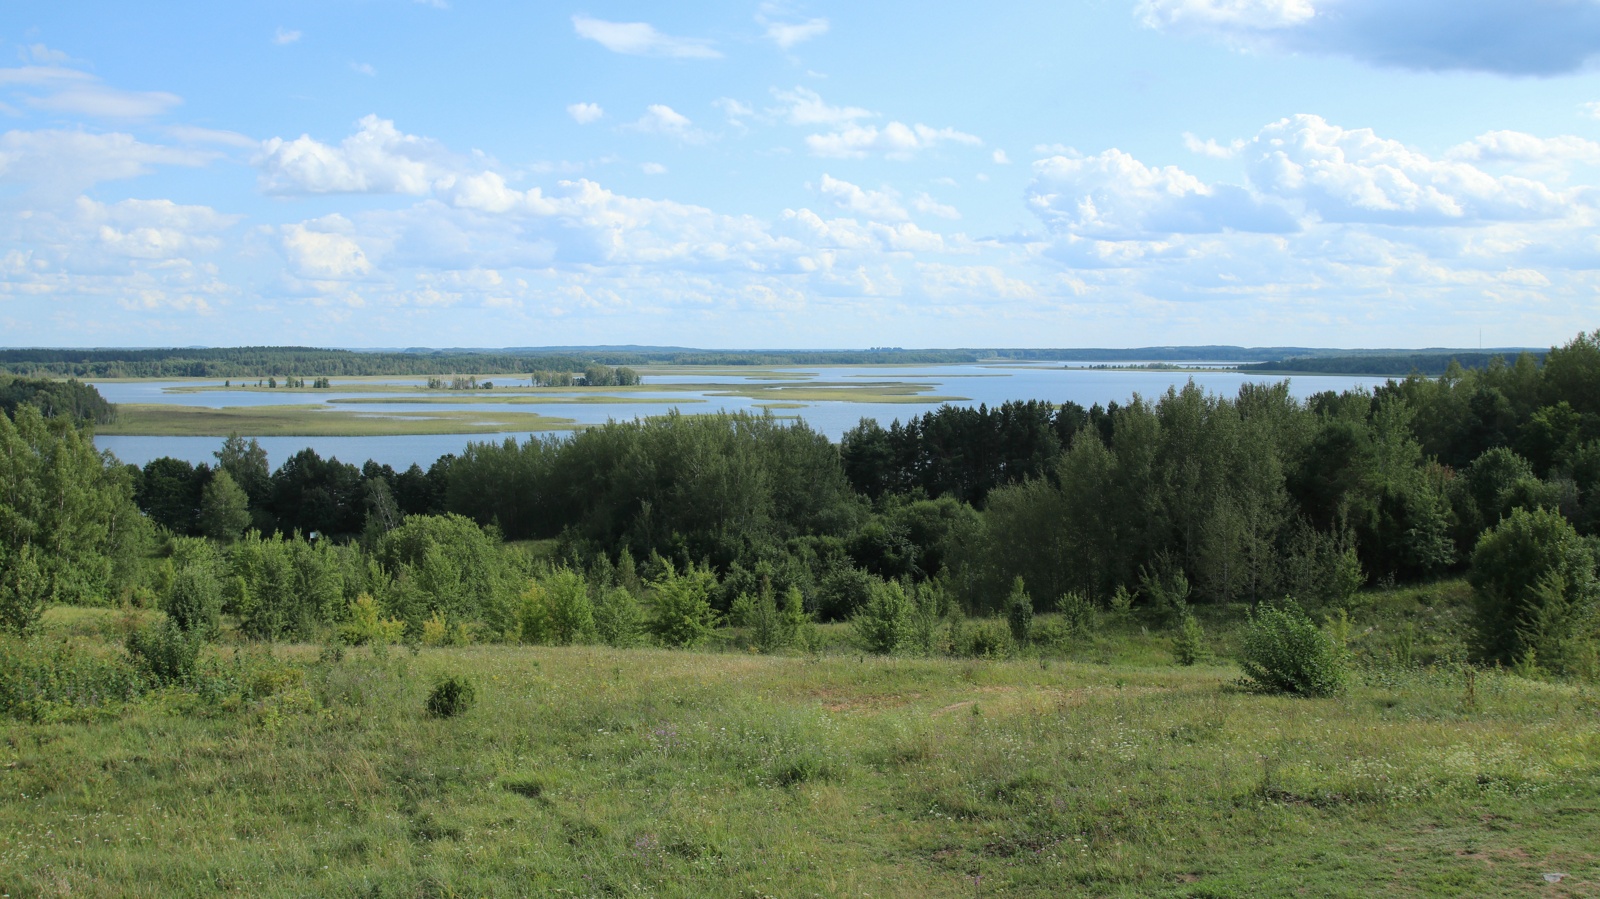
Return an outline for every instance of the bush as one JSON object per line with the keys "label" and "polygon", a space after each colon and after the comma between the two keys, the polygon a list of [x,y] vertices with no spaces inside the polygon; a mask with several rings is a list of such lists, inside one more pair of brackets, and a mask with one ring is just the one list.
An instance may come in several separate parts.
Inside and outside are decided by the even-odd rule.
{"label": "bush", "polygon": [[850,619],[856,638],[867,651],[890,655],[910,640],[912,628],[912,603],[898,583],[874,582],[871,599]]}
{"label": "bush", "polygon": [[1009,627],[1004,623],[994,620],[981,621],[969,630],[961,630],[953,642],[953,649],[957,654],[976,658],[1003,658],[1011,655],[1015,647]]}
{"label": "bush", "polygon": [[1017,645],[1027,644],[1033,626],[1034,612],[1032,597],[1026,591],[1023,579],[1019,575],[1014,580],[1006,602],[1006,615],[1013,639]]}
{"label": "bush", "polygon": [[1336,695],[1345,689],[1347,677],[1343,650],[1332,637],[1326,634],[1291,600],[1279,606],[1265,605],[1252,612],[1240,636],[1240,662],[1250,687],[1263,692],[1318,697]]}
{"label": "bush", "polygon": [[718,614],[710,607],[709,598],[716,584],[716,574],[708,567],[697,567],[691,563],[680,576],[668,562],[660,577],[652,582],[654,614],[650,622],[650,630],[665,645],[671,647],[689,647],[702,642],[712,634]]}
{"label": "bush", "polygon": [[519,619],[520,636],[523,642],[562,645],[592,640],[595,635],[594,610],[583,575],[567,567],[561,567],[538,579],[523,593]]}
{"label": "bush", "polygon": [[163,606],[168,617],[182,631],[203,640],[215,637],[219,630],[223,598],[221,584],[212,565],[196,563],[184,566],[174,576]]}
{"label": "bush", "polygon": [[1069,635],[1089,635],[1095,630],[1096,609],[1093,602],[1080,593],[1073,591],[1064,594],[1057,600],[1057,610],[1060,615],[1061,624]]}
{"label": "bush", "polygon": [[477,699],[475,687],[469,679],[464,676],[448,676],[437,682],[431,691],[427,701],[427,710],[430,715],[441,718],[449,718],[463,714],[471,709]]}
{"label": "bush", "polygon": [[370,594],[362,593],[349,605],[348,619],[340,629],[341,635],[345,642],[353,646],[369,644],[384,645],[398,643],[405,634],[405,621],[395,618],[383,618],[379,606]]}
{"label": "bush", "polygon": [[1173,641],[1173,651],[1176,661],[1182,666],[1191,666],[1207,658],[1209,654],[1206,644],[1204,632],[1196,617],[1191,613],[1185,614]]}
{"label": "bush", "polygon": [[132,632],[127,639],[126,647],[137,664],[155,681],[162,684],[184,683],[193,679],[198,667],[199,652],[203,641],[197,634],[185,631],[169,618],[162,623],[150,625]]}
{"label": "bush", "polygon": [[72,643],[35,638],[28,641],[0,635],[0,715],[37,723],[86,719],[99,716],[136,697],[146,689],[147,679],[124,658],[103,656]]}
{"label": "bush", "polygon": [[1475,595],[1476,652],[1482,660],[1510,665],[1529,662],[1535,656],[1537,665],[1558,674],[1581,674],[1592,667],[1597,637],[1597,595],[1600,591],[1595,578],[1593,554],[1569,523],[1556,512],[1541,509],[1531,512],[1519,508],[1481,537],[1472,557],[1468,578]]}
{"label": "bush", "polygon": [[610,588],[604,591],[594,609],[594,625],[598,637],[609,646],[620,648],[636,646],[640,641],[643,630],[643,621],[639,605],[632,592],[621,586]]}
{"label": "bush", "polygon": [[24,545],[5,559],[5,548],[0,545],[0,633],[26,634],[35,627],[42,616],[45,605],[47,585],[46,579],[37,562],[35,552],[29,543]]}

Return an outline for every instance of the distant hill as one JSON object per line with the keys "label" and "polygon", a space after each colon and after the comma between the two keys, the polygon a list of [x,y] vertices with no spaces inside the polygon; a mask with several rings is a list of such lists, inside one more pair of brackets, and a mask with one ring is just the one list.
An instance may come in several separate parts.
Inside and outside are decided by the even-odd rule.
{"label": "distant hill", "polygon": [[[0,372],[33,377],[168,377],[191,378],[339,377],[382,375],[443,375],[477,373],[532,373],[536,371],[580,371],[590,365],[623,366],[658,364],[743,366],[913,364],[946,364],[987,362],[1182,363],[1207,362],[1237,365],[1250,371],[1356,373],[1402,376],[1414,370],[1427,374],[1441,373],[1452,357],[1468,367],[1483,367],[1496,355],[1513,358],[1522,348],[1482,350],[1430,349],[1347,349],[1302,347],[1158,346],[1127,348],[806,349],[713,350],[663,346],[616,345],[478,349],[468,348],[344,349],[307,347],[26,349],[0,350]],[[1529,350],[1541,359],[1545,350]]]}
{"label": "distant hill", "polygon": [[1444,375],[1452,361],[1467,369],[1485,369],[1497,359],[1509,364],[1525,351],[1539,364],[1543,363],[1547,350],[1509,348],[1483,351],[1431,350],[1391,354],[1338,355],[1314,358],[1308,357],[1286,358],[1263,363],[1239,365],[1241,371],[1268,373],[1364,374],[1391,377],[1404,377],[1414,373],[1425,376]]}

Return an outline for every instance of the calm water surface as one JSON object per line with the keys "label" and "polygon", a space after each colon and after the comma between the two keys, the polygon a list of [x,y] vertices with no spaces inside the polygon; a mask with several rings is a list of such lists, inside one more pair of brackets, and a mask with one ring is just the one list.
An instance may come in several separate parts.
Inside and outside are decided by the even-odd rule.
{"label": "calm water surface", "polygon": [[[1136,393],[1151,399],[1192,379],[1205,391],[1232,397],[1244,383],[1274,383],[1285,378],[1219,371],[1175,372],[1066,368],[1053,363],[1039,366],[975,365],[799,367],[775,370],[802,373],[810,377],[777,381],[759,376],[678,374],[646,376],[645,386],[684,384],[745,385],[778,383],[798,386],[902,381],[929,385],[929,396],[961,397],[952,406],[998,405],[1009,400],[1071,401],[1086,406],[1127,401]],[[604,404],[388,403],[342,407],[366,413],[403,416],[409,413],[454,410],[535,412],[588,425],[658,415],[676,407],[686,413],[758,411],[768,399],[710,396],[706,391],[610,394],[633,400],[658,400]],[[370,459],[402,469],[415,462],[426,468],[442,455],[460,452],[468,442],[527,438],[526,431],[497,435],[426,435],[387,437],[259,437],[273,467],[308,445],[324,457],[358,464]],[[211,407],[307,404],[362,397],[400,398],[406,395],[344,392],[335,389],[311,390],[168,392],[172,387],[217,385],[215,380],[184,382],[95,383],[106,399],[118,403],[165,403]],[[814,429],[836,440],[863,418],[874,418],[885,425],[936,409],[940,402],[866,403],[843,401],[804,401],[804,408],[775,410],[776,415],[801,417]],[[195,463],[212,462],[222,440],[214,437],[99,436],[95,443],[127,463],[141,465],[167,455]],[[1350,376],[1298,376],[1289,379],[1291,393],[1300,399],[1325,391],[1378,386],[1383,378]],[[388,379],[384,383],[418,387],[418,396],[439,396],[425,389],[425,379]]]}

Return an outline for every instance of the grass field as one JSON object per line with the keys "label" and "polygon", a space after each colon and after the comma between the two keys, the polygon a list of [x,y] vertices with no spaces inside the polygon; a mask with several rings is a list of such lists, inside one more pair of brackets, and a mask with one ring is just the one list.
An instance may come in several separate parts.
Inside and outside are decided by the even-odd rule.
{"label": "grass field", "polygon": [[261,436],[387,436],[433,434],[461,434],[569,430],[578,426],[570,419],[545,416],[534,413],[495,410],[471,411],[406,412],[402,417],[343,409],[321,404],[213,408],[165,404],[123,404],[118,406],[118,420],[113,424],[97,426],[97,433],[110,435],[171,436],[206,436],[225,437],[233,433]]}
{"label": "grass field", "polygon": [[[1600,892],[1600,699],[1594,690],[1468,670],[1444,657],[1432,665],[1377,663],[1397,645],[1377,620],[1441,627],[1422,654],[1452,653],[1450,588],[1382,594],[1356,620],[1357,651],[1370,660],[1345,697],[1310,701],[1245,693],[1231,664],[1173,665],[1165,636],[1138,622],[1111,623],[1054,657],[1003,660],[879,658],[849,650],[842,627],[828,628],[832,650],[816,656],[490,645],[329,655],[314,647],[221,647],[212,652],[237,681],[272,685],[206,702],[174,690],[149,695],[96,722],[0,725],[0,892],[12,896],[307,896],[981,897],[986,896],[1593,896]],[[52,609],[49,638],[117,652],[108,642],[128,623],[118,613]],[[444,674],[465,674],[478,685],[478,705],[458,718],[429,718],[422,709],[430,686]],[[1227,652],[1227,627],[1212,623],[1217,651]]]}

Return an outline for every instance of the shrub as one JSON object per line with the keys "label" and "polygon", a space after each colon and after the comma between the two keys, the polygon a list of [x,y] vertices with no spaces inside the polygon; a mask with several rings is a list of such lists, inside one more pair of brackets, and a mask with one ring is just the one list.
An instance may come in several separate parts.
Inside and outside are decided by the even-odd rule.
{"label": "shrub", "polygon": [[1557,674],[1577,674],[1590,665],[1597,637],[1597,592],[1593,554],[1569,523],[1556,512],[1541,509],[1531,512],[1519,508],[1482,535],[1473,554],[1468,578],[1475,595],[1476,652],[1482,660],[1510,665],[1525,662],[1530,655],[1537,655],[1537,664]]}
{"label": "shrub", "polygon": [[961,631],[958,643],[953,648],[957,654],[977,658],[1001,658],[1011,655],[1015,647],[1009,627],[1000,621],[990,620],[980,622],[974,627]]}
{"label": "shrub", "polygon": [[1249,686],[1262,692],[1280,693],[1315,697],[1337,695],[1346,687],[1345,655],[1333,638],[1326,634],[1291,600],[1281,605],[1265,605],[1252,612],[1240,636],[1240,662]]}
{"label": "shrub", "polygon": [[435,611],[423,624],[420,640],[423,645],[432,646],[446,646],[461,645],[471,641],[463,623],[449,621],[443,613]]}
{"label": "shrub", "polygon": [[0,715],[38,723],[92,718],[105,713],[120,703],[133,699],[146,689],[147,679],[125,658],[104,656],[69,642],[0,636]]}
{"label": "shrub", "polygon": [[1013,639],[1017,645],[1024,645],[1028,640],[1033,626],[1034,612],[1032,597],[1026,591],[1023,579],[1019,575],[1014,580],[1006,602],[1006,615]]}
{"label": "shrub", "polygon": [[427,700],[427,712],[434,717],[445,718],[454,717],[468,712],[477,700],[475,687],[470,680],[464,676],[448,676],[437,682],[431,691]]}
{"label": "shrub", "polygon": [[876,577],[867,572],[848,565],[838,565],[829,570],[818,586],[817,605],[818,617],[825,621],[850,619],[872,599]]}
{"label": "shrub", "polygon": [[406,622],[397,618],[383,618],[378,604],[370,594],[361,593],[350,604],[347,622],[339,629],[345,642],[353,646],[369,644],[384,645],[398,643],[404,635]]}
{"label": "shrub", "polygon": [[47,589],[46,578],[37,563],[36,554],[31,544],[23,544],[20,549],[13,552],[10,558],[5,558],[5,548],[0,545],[0,632],[25,635],[36,626],[43,613]]}
{"label": "shrub", "polygon": [[180,630],[204,640],[212,638],[218,633],[223,600],[221,584],[212,565],[197,563],[184,566],[175,573],[163,605],[166,614]]}
{"label": "shrub", "polygon": [[127,639],[126,647],[137,664],[155,681],[162,684],[182,683],[192,680],[198,668],[199,653],[203,640],[196,634],[184,631],[173,620],[169,619],[159,624],[149,625],[132,632]]}
{"label": "shrub", "polygon": [[909,626],[909,645],[918,655],[931,656],[942,649],[940,632],[944,617],[944,608],[949,605],[948,595],[942,581],[931,581],[908,587],[912,602]]}
{"label": "shrub", "polygon": [[1070,635],[1088,635],[1094,631],[1096,611],[1094,603],[1081,593],[1072,591],[1064,594],[1057,600],[1057,610],[1060,615],[1061,624]]}
{"label": "shrub", "polygon": [[651,632],[667,647],[688,647],[700,643],[712,634],[718,614],[710,607],[709,598],[716,584],[716,574],[708,567],[698,567],[691,563],[681,575],[668,562],[659,578],[652,581],[654,614],[649,623]]}
{"label": "shrub", "polygon": [[877,581],[873,586],[872,596],[851,620],[856,638],[867,651],[882,654],[892,654],[910,639],[912,620],[912,603],[898,583]]}
{"label": "shrub", "polygon": [[595,635],[594,609],[582,574],[568,567],[561,567],[534,581],[523,594],[518,619],[522,642],[563,645],[591,640]]}
{"label": "shrub", "polygon": [[643,621],[639,605],[632,592],[621,586],[604,591],[594,609],[594,625],[598,637],[609,646],[627,648],[639,644],[643,630]]}
{"label": "shrub", "polygon": [[1191,666],[1207,658],[1209,654],[1206,644],[1204,632],[1196,617],[1190,613],[1184,615],[1173,641],[1173,651],[1176,661],[1182,666]]}

